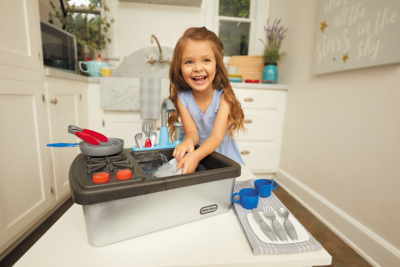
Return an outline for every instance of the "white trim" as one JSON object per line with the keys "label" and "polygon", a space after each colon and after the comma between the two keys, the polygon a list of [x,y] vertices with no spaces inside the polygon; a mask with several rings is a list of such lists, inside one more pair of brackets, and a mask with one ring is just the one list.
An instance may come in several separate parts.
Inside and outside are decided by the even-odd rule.
{"label": "white trim", "polygon": [[265,38],[263,31],[263,27],[266,23],[268,17],[269,5],[269,0],[251,0],[249,18],[227,17],[223,16],[219,16],[218,12],[219,8],[219,0],[205,0],[205,27],[210,30],[214,32],[218,35],[219,33],[219,21],[233,21],[250,23],[249,42],[249,48],[248,55],[258,55],[262,54],[263,50],[263,44],[257,39],[261,38]]}
{"label": "white trim", "polygon": [[215,10],[217,1],[213,0],[206,0],[208,1],[204,1],[205,5],[205,26],[207,29],[212,31],[215,32],[214,25],[215,16],[216,12]]}
{"label": "white trim", "polygon": [[219,20],[224,21],[240,22],[251,23],[253,22],[253,20],[249,18],[232,17],[220,16],[219,15]]}
{"label": "white trim", "polygon": [[256,22],[255,36],[254,41],[255,39],[254,55],[262,55],[264,50],[264,46],[262,42],[258,39],[261,39],[265,41],[265,37],[264,26],[266,26],[267,21],[269,17],[269,9],[270,1],[268,0],[264,0],[260,1],[260,0],[257,3],[257,9],[255,18]]}
{"label": "white trim", "polygon": [[294,177],[289,174],[282,169],[278,169],[275,178],[280,186],[281,186],[291,195],[304,206],[322,222],[365,259],[374,266],[400,266],[400,250],[395,247],[374,232],[369,229],[329,201],[317,193]]}
{"label": "white trim", "polygon": [[252,0],[250,4],[250,23],[249,42],[248,55],[255,55],[255,39],[257,22],[256,18],[258,5],[258,1],[256,0]]}

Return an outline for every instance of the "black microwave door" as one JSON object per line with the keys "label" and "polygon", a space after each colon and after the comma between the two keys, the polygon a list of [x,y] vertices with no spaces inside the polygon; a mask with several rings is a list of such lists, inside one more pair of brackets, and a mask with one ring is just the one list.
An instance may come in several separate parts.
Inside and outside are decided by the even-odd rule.
{"label": "black microwave door", "polygon": [[77,64],[76,59],[76,48],[75,39],[68,34],[67,34],[62,30],[46,24],[41,22],[42,45],[44,65],[55,68],[76,72],[76,68]]}

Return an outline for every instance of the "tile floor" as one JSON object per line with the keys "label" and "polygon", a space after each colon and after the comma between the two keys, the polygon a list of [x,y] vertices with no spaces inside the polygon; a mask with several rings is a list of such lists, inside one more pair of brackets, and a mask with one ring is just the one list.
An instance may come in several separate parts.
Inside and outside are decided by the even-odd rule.
{"label": "tile floor", "polygon": [[[310,233],[317,239],[333,258],[332,265],[330,266],[339,267],[351,267],[355,266],[360,267],[367,267],[372,266],[360,256],[350,247],[331,231],[306,209],[283,189],[279,186],[274,192],[277,196]],[[70,198],[44,222],[0,262],[0,267],[12,267],[58,219],[72,206],[73,202],[71,198]]]}

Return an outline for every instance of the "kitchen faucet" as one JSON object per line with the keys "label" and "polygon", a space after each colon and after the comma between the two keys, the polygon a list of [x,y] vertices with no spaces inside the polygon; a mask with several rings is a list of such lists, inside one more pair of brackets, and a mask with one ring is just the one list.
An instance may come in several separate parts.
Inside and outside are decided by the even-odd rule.
{"label": "kitchen faucet", "polygon": [[157,62],[162,63],[171,63],[171,60],[169,58],[166,60],[163,59],[162,50],[158,40],[154,34],[152,34],[151,37],[151,42],[152,44],[155,39],[157,43],[159,49],[160,55],[158,61],[157,59],[153,59],[153,57],[150,58],[150,60],[147,56],[148,61],[147,62],[151,64],[153,64]]}

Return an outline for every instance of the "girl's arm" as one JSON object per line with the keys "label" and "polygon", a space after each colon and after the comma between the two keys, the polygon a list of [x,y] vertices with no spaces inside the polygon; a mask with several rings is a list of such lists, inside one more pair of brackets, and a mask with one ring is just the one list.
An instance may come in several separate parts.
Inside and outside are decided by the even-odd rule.
{"label": "girl's arm", "polygon": [[[229,106],[223,94],[222,94],[219,105],[219,108],[214,125],[209,138],[203,142],[203,143],[199,148],[180,160],[177,165],[177,169],[183,167],[182,174],[194,172],[199,162],[208,155],[215,151],[220,145],[226,133],[228,125],[228,118],[230,110]],[[193,120],[192,120],[194,127],[196,127],[194,124]],[[185,133],[186,135],[186,128]],[[196,130],[197,133],[197,127]]]}
{"label": "girl's arm", "polygon": [[186,107],[182,104],[179,98],[177,100],[177,107],[179,111],[185,134],[185,140],[174,149],[173,155],[178,161],[179,162],[186,152],[191,154],[194,150],[194,146],[198,144],[199,140],[199,136],[197,128],[189,112]]}

